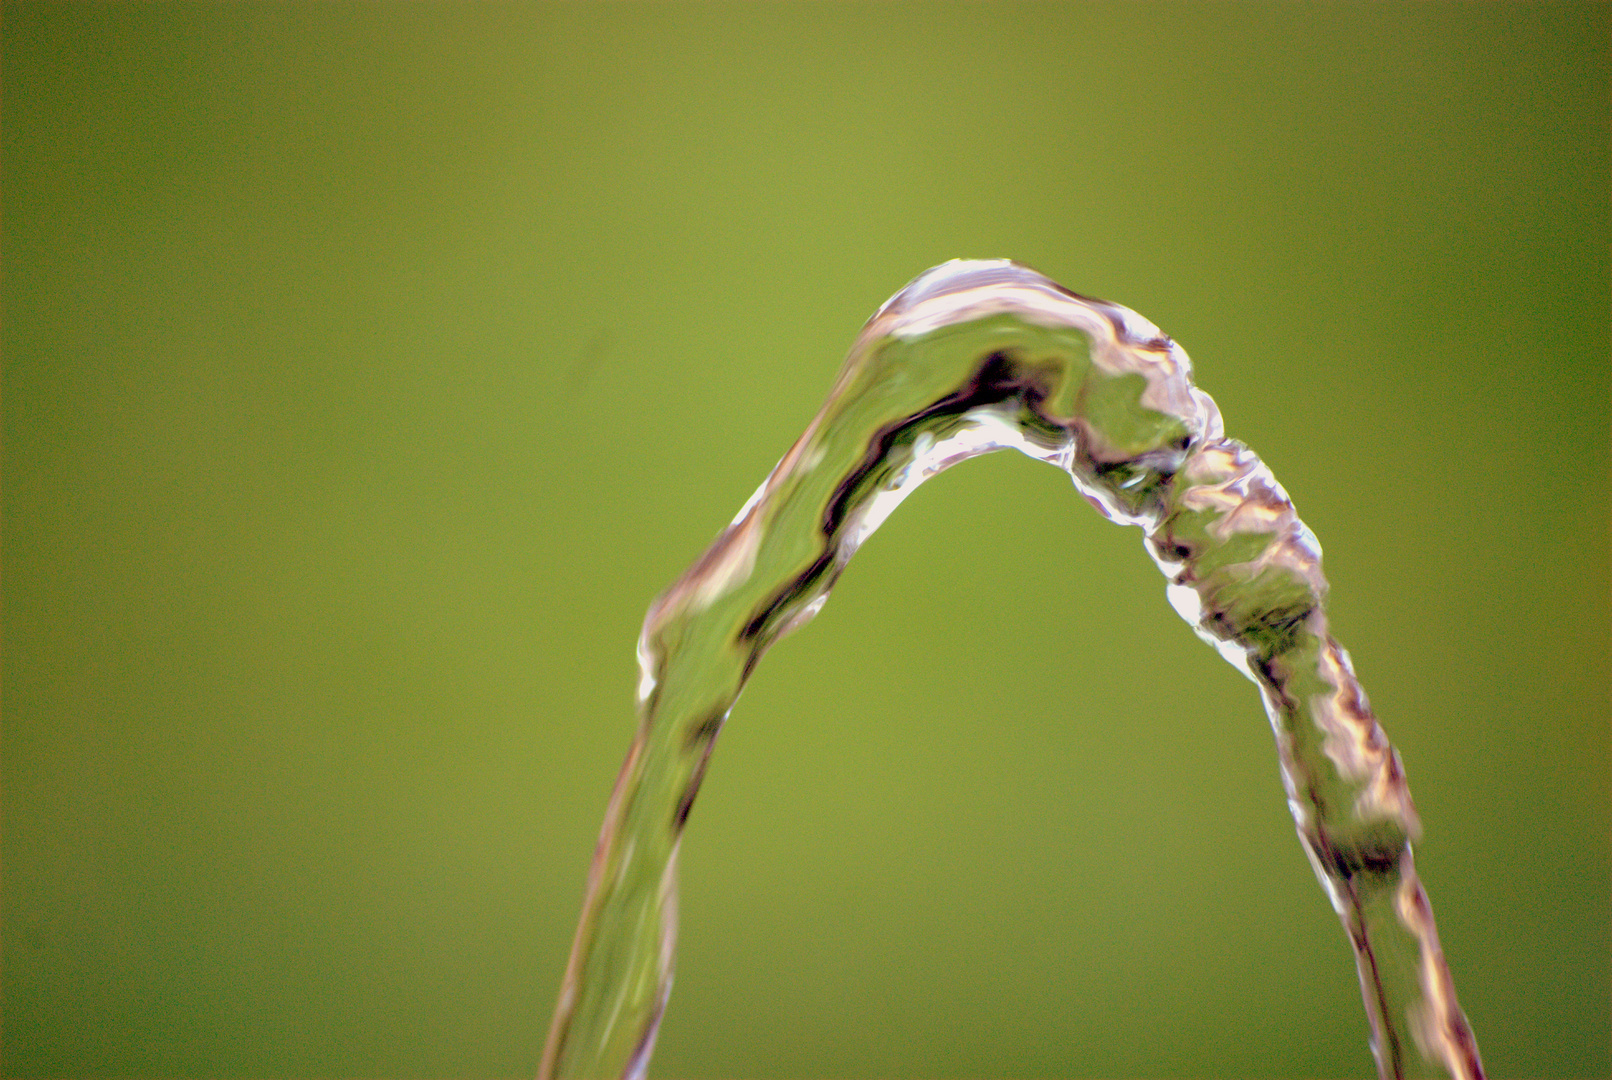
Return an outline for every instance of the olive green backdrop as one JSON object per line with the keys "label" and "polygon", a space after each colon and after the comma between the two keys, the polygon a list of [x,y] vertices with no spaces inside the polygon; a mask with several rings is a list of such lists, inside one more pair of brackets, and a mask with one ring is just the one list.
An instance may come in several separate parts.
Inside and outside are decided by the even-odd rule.
{"label": "olive green backdrop", "polygon": [[[1236,434],[1267,458],[1326,547],[1335,624],[1403,757],[1427,830],[1417,851],[1463,1001],[1496,1076],[1590,1077],[1612,1072],[1609,984],[1609,7],[1598,5],[8,6],[4,7],[3,1070],[8,1077],[496,1078],[534,1072],[606,797],[633,725],[634,639],[645,607],[725,524],[815,412],[861,322],[914,274],[949,257],[1016,257],[1075,289],[1133,306],[1183,343]],[[653,1073],[686,1078],[1364,1077],[1372,1070],[1348,945],[1293,836],[1258,695],[1175,617],[1135,532],[1102,522],[1053,470],[1002,454],[964,465],[916,494],[859,556],[820,619],[768,656],[728,727],[686,837],[680,970]]]}

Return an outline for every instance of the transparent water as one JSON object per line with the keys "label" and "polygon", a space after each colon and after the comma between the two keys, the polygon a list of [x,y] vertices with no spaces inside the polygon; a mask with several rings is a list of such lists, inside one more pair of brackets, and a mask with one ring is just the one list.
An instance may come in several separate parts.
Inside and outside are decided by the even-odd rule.
{"label": "transparent water", "polygon": [[1327,630],[1319,545],[1268,468],[1246,447],[1225,437],[1215,402],[1191,383],[1188,356],[1149,322],[1123,307],[1074,295],[1028,268],[1004,261],[953,261],[924,273],[884,305],[865,326],[822,410],[716,542],[650,608],[638,643],[640,724],[609,802],[541,1070],[543,1080],[644,1076],[671,987],[677,922],[677,856],[683,828],[723,723],[757,661],[772,644],[813,617],[856,550],[919,483],[969,457],[1009,447],[1069,472],[1078,491],[1110,520],[1143,528],[1146,548],[1168,580],[1167,597],[1194,630],[1259,687],[1274,732],[1285,788],[1301,842],[1352,943],[1380,1075],[1481,1077],[1476,1044],[1458,1004],[1410,846],[1420,829],[1397,755],[1374,717],[1345,652]]}

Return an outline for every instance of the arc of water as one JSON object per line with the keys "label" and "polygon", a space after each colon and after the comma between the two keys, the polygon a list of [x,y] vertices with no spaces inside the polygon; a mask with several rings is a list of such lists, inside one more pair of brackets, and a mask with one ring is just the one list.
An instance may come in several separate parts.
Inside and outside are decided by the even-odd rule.
{"label": "arc of water", "polygon": [[1320,547],[1267,467],[1246,446],[1226,438],[1215,402],[1192,384],[1188,356],[1149,322],[1123,307],[1074,295],[1036,272],[1007,261],[955,261],[927,271],[885,304],[862,330],[822,410],[730,525],[690,569],[651,606],[638,644],[640,724],[611,798],[589,875],[586,899],[543,1060],[542,1080],[644,1076],[671,984],[676,924],[676,860],[682,831],[723,721],[767,647],[814,616],[854,552],[917,484],[965,458],[1009,447],[1067,470],[1080,492],[1111,520],[1141,527],[1177,612],[1259,687],[1275,734],[1281,773],[1301,843],[1352,941],[1380,1076],[1483,1076],[1475,1041],[1458,1004],[1410,846],[1420,829],[1397,755],[1372,713],[1346,654],[1327,629]]}

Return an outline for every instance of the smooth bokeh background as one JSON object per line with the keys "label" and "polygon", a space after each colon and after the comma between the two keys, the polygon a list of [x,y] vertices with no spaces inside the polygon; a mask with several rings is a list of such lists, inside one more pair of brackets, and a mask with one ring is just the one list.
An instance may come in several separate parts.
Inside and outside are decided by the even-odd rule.
{"label": "smooth bokeh background", "polygon": [[[574,924],[594,835],[633,723],[634,639],[645,607],[725,524],[815,412],[862,320],[918,271],[951,257],[1016,257],[1075,289],[1132,306],[1182,342],[1236,434],[1267,458],[1326,547],[1334,622],[1402,755],[1427,829],[1418,853],[1462,999],[1494,1076],[1587,1077],[1612,1073],[1609,871],[1609,7],[1571,4],[413,5],[5,5],[3,11],[3,1072],[8,1077],[492,1078],[533,1073]],[[1175,617],[1135,532],[1103,523],[1053,470],[1001,454],[966,464],[916,493],[857,558],[820,619],[767,657],[727,729],[685,841],[681,966],[653,1074],[687,1078],[1361,1077],[1373,1071],[1347,943],[1293,836],[1258,695]]]}

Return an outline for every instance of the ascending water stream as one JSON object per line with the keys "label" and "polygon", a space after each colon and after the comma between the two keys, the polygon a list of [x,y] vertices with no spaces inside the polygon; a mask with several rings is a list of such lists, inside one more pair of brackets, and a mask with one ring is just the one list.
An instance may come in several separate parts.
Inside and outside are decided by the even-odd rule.
{"label": "ascending water stream", "polygon": [[671,986],[676,930],[678,845],[719,731],[755,664],[773,643],[814,616],[858,547],[918,484],[966,458],[1008,447],[1068,471],[1080,492],[1109,519],[1144,529],[1146,549],[1166,576],[1169,601],[1194,630],[1259,687],[1274,731],[1281,771],[1299,838],[1353,945],[1379,1072],[1384,1077],[1482,1077],[1476,1045],[1459,1007],[1410,847],[1420,828],[1396,753],[1372,714],[1346,653],[1327,631],[1319,545],[1268,468],[1246,446],[1226,438],[1215,402],[1192,384],[1187,355],[1146,320],[1123,307],[1077,296],[1027,268],[1005,261],[953,261],[923,274],[885,304],[865,326],[822,410],[726,530],[648,612],[639,642],[639,727],[612,795],[590,872],[585,903],[542,1064],[542,1080],[644,1076]]}

